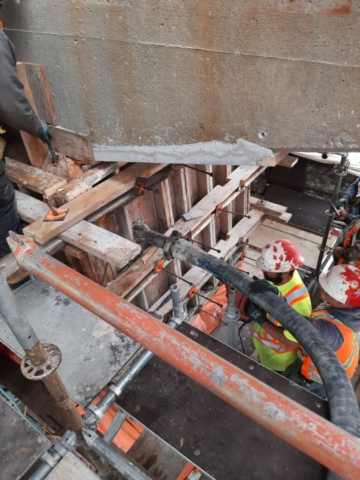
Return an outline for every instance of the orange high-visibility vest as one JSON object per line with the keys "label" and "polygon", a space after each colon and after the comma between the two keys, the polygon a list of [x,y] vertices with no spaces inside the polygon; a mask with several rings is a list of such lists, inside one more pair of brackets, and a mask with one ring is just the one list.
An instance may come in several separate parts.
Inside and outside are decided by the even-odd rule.
{"label": "orange high-visibility vest", "polygon": [[[360,228],[360,221],[357,221],[355,224],[348,232],[345,236],[343,244],[344,249],[345,248],[349,248],[355,246],[356,242],[357,233]],[[347,264],[347,263],[356,267],[360,269],[360,261],[354,261],[346,262],[345,258],[340,258],[340,259],[337,264]]]}
{"label": "orange high-visibility vest", "polygon": [[[296,350],[298,348],[295,344],[294,347],[288,346],[277,340],[268,333],[265,329],[257,327],[257,324],[254,324],[253,333],[254,338],[264,345],[270,348],[275,352],[281,354]],[[298,303],[305,300],[306,302],[309,298],[309,293],[302,281],[296,285],[284,294],[283,295],[289,305],[296,309],[294,306]],[[276,326],[281,326],[280,322],[273,317],[269,313],[266,318]]]}
{"label": "orange high-visibility vest", "polygon": [[[323,320],[335,324],[337,328],[338,328],[344,339],[342,346],[337,350],[335,352],[350,379],[352,377],[357,367],[359,358],[359,350],[357,342],[358,336],[359,334],[355,332],[335,318],[325,309],[315,310],[310,316],[315,320]],[[303,362],[301,370],[301,374],[308,379],[322,384],[322,381],[319,372],[308,355],[300,347],[299,355]]]}

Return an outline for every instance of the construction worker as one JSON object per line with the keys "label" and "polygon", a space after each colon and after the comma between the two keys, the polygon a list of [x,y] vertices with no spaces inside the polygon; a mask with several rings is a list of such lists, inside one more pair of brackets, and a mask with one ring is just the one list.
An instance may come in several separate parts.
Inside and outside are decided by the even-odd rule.
{"label": "construction worker", "polygon": [[360,219],[355,219],[343,230],[341,234],[338,238],[335,246],[333,251],[333,255],[335,264],[349,264],[354,266],[360,269]]}
{"label": "construction worker", "polygon": [[[304,258],[292,242],[285,239],[280,239],[265,245],[256,263],[263,272],[265,280],[256,279],[251,288],[252,293],[259,293],[271,289],[276,293],[280,292],[286,301],[290,305],[301,315],[308,317],[311,313],[311,303],[309,293],[296,269],[304,264]],[[253,342],[261,364],[277,372],[283,372],[296,361],[298,344],[295,338],[287,331],[281,325],[277,320],[250,301],[247,312],[254,322],[253,331]]]}
{"label": "construction worker", "polygon": [[[360,177],[358,177],[348,188],[341,197],[336,203],[336,207],[339,209],[341,214],[339,218],[340,220],[346,222],[344,223],[349,223],[360,215]],[[352,208],[349,214],[345,211],[345,207],[354,199],[356,199],[355,203]]]}
{"label": "construction worker", "polygon": [[[333,349],[350,378],[352,377],[358,365],[359,353],[358,341],[360,326],[360,270],[350,265],[339,265],[334,267],[327,272],[320,275],[319,280],[321,291],[321,297],[324,302],[317,307],[311,314],[310,322],[317,329],[324,339]],[[299,351],[299,358],[290,369],[288,378],[298,384],[322,398],[327,396],[318,370],[305,350],[300,346]]]}
{"label": "construction worker", "polygon": [[46,123],[41,121],[35,113],[26,97],[24,88],[17,74],[16,61],[13,44],[10,41],[0,27],[0,258],[11,252],[6,240],[10,229],[18,233],[22,233],[19,217],[16,206],[14,188],[5,173],[5,161],[4,152],[6,145],[6,130],[10,127],[24,131],[35,137],[40,138],[43,142],[47,142],[50,138],[50,133]]}

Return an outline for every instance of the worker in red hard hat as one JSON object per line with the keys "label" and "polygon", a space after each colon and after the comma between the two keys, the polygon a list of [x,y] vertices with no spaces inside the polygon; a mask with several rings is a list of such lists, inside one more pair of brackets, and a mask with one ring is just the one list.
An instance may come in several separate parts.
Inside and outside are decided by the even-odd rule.
{"label": "worker in red hard hat", "polygon": [[[334,267],[327,272],[320,275],[319,280],[321,291],[321,297],[324,302],[317,307],[311,314],[310,322],[317,329],[324,339],[333,349],[348,375],[351,379],[356,369],[359,359],[359,349],[358,345],[360,309],[360,270],[350,265],[339,265]],[[300,346],[298,352],[299,358],[291,368],[288,377],[293,381],[319,396],[325,399],[326,393],[319,372],[306,351]]]}
{"label": "worker in red hard hat", "polygon": [[[263,272],[265,280],[256,279],[251,288],[252,293],[261,293],[267,290],[271,290],[282,295],[290,306],[300,314],[308,317],[311,313],[312,308],[309,293],[296,269],[304,264],[304,258],[292,242],[285,239],[279,239],[265,245],[256,263]],[[254,320],[253,333],[253,341],[260,363],[273,370],[283,372],[297,360],[298,341],[280,325],[279,321],[251,302],[246,310],[250,318]]]}

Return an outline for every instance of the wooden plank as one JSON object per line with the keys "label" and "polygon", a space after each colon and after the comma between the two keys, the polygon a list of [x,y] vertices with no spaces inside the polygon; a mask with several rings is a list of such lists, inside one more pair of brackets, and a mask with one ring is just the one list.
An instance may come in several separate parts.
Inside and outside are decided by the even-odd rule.
{"label": "wooden plank", "polygon": [[173,211],[171,207],[171,198],[169,184],[168,180],[166,180],[153,188],[154,199],[159,228],[159,232],[163,233],[169,229],[174,223]]}
{"label": "wooden plank", "polygon": [[249,212],[250,218],[242,218],[228,233],[227,237],[227,241],[234,245],[240,241],[241,242],[247,241],[246,240],[254,229],[258,226],[265,216],[265,212],[260,210],[252,209]]}
{"label": "wooden plank", "polygon": [[291,219],[293,215],[287,212],[285,212],[280,215],[281,216],[275,215],[267,214],[267,217],[271,218],[281,223],[287,224]]}
{"label": "wooden plank", "polygon": [[292,155],[288,155],[278,163],[278,166],[289,168],[291,168],[298,163],[298,157],[290,156]]}
{"label": "wooden plank", "polygon": [[172,185],[172,190],[175,196],[173,204],[174,212],[174,219],[180,219],[181,215],[188,212],[190,208],[189,201],[188,196],[187,198],[186,182],[184,168],[182,168],[170,178],[170,185]]}
{"label": "wooden plank", "polygon": [[20,133],[27,153],[29,158],[30,162],[34,167],[41,168],[45,159],[48,154],[48,148],[46,144],[42,142],[39,138],[34,137],[29,134],[25,132],[21,131]]}
{"label": "wooden plank", "polygon": [[49,474],[47,477],[48,480],[68,480],[72,479],[81,480],[98,480],[99,478],[96,474],[89,469],[87,465],[71,452],[68,452],[63,458],[55,467]]}
{"label": "wooden plank", "polygon": [[261,167],[259,167],[255,172],[245,179],[240,181],[240,183],[242,187],[246,187],[250,185],[259,175],[265,171],[267,167],[263,166]]}
{"label": "wooden plank", "polygon": [[92,213],[128,191],[135,186],[136,178],[140,176],[147,178],[164,168],[166,164],[153,164],[149,165],[135,164],[120,174],[107,180],[101,184],[93,188],[79,197],[65,204],[69,211],[65,219],[61,222],[47,222],[39,221],[35,222],[24,229],[25,234],[32,237],[37,241],[42,244],[53,238],[66,230],[73,225]]}
{"label": "wooden plank", "polygon": [[[48,149],[47,145],[42,142],[39,138],[34,137],[29,134],[25,132],[21,131],[20,133],[27,153],[31,164],[37,168],[41,168],[44,160],[48,153]],[[34,109],[36,113],[36,106],[31,87],[28,81],[25,68],[25,64],[21,63],[17,64],[17,68],[19,77],[24,86],[26,96],[33,109]]]}
{"label": "wooden plank", "polygon": [[[253,231],[249,239],[249,244],[259,248],[263,248],[268,243],[274,240],[281,239],[281,238],[288,239],[294,243],[305,258],[305,265],[315,269],[319,253],[318,245],[321,243],[322,237],[319,235],[311,234],[311,240],[307,239],[300,230],[293,226],[289,231],[289,226],[274,222],[277,228],[270,228],[273,226],[261,225]],[[317,242],[313,241],[317,236]]]}
{"label": "wooden plank", "polygon": [[220,185],[222,186],[226,184],[228,177],[231,173],[231,165],[215,165],[211,168],[213,169],[213,186]]}
{"label": "wooden plank", "polygon": [[57,194],[60,199],[64,202],[62,203],[68,202],[79,196],[89,190],[95,185],[108,176],[115,172],[119,168],[125,164],[123,163],[105,163],[105,162],[95,166],[89,170],[80,177],[68,182],[66,186],[58,189]]}
{"label": "wooden plank", "polygon": [[279,216],[283,214],[283,213],[287,211],[287,207],[270,202],[254,197],[250,196],[250,204],[251,208],[256,208],[272,215],[275,215]]}
{"label": "wooden plank", "polygon": [[230,181],[238,181],[240,185],[241,180],[245,180],[258,170],[259,166],[249,165],[242,165],[234,169],[233,172],[228,175],[227,179]]}
{"label": "wooden plank", "polygon": [[320,235],[309,231],[303,230],[298,227],[290,225],[279,225],[278,219],[272,220],[265,218],[262,223],[263,225],[279,232],[285,232],[289,234],[312,242],[318,244]]}
{"label": "wooden plank", "polygon": [[[140,246],[130,241],[105,230],[84,220],[83,220],[58,236],[62,240],[120,268],[124,267],[128,262],[140,253]],[[33,222],[44,217],[50,208],[42,202],[19,192],[15,192],[20,218],[27,222]]]}
{"label": "wooden plank", "polygon": [[6,158],[6,173],[12,182],[22,185],[24,187],[48,197],[54,194],[58,189],[66,184],[66,180],[58,176],[45,172],[42,170],[10,158]]}
{"label": "wooden plank", "polygon": [[163,480],[173,480],[178,478],[188,461],[182,455],[169,445],[149,431],[145,429],[140,435],[136,442],[133,444],[128,452],[129,457],[139,464],[146,468],[149,475],[154,475],[154,477]]}
{"label": "wooden plank", "polygon": [[36,111],[40,119],[51,125],[57,125],[57,121],[55,109],[52,99],[51,94],[44,70],[41,64],[30,63],[26,62],[18,62],[17,67],[20,79],[24,83],[25,78],[31,92],[34,104],[33,105],[34,110]]}
{"label": "wooden plank", "polygon": [[102,228],[85,221],[82,221],[60,234],[60,238],[77,247],[119,268],[123,268],[132,259],[141,253],[141,247],[133,242],[117,235]]}
{"label": "wooden plank", "polygon": [[269,167],[273,167],[275,166],[288,155],[288,151],[281,151],[273,155],[267,157],[263,157],[260,164],[261,164],[261,166]]}
{"label": "wooden plank", "polygon": [[94,157],[90,137],[87,135],[76,132],[60,127],[49,126],[49,129],[52,135],[52,144],[55,150],[62,153],[71,158],[80,164],[90,164],[97,163]]}
{"label": "wooden plank", "polygon": [[144,279],[146,275],[153,271],[156,263],[158,261],[163,257],[163,251],[152,246],[147,253],[151,253],[148,255],[146,264],[143,263],[143,259],[141,258],[134,263],[124,274],[120,276],[108,285],[107,288],[112,292],[122,297],[124,297],[128,294]]}
{"label": "wooden plank", "polygon": [[210,173],[213,171],[213,167],[210,165],[199,165],[195,167],[198,168],[199,172],[197,172],[197,178],[198,186],[199,198],[201,198],[208,194],[212,189],[214,185],[213,180],[211,176],[204,173],[201,173],[201,171]]}
{"label": "wooden plank", "polygon": [[200,225],[208,215],[215,211],[216,206],[225,202],[239,187],[240,181],[253,173],[259,167],[249,166],[240,166],[229,175],[229,182],[223,186],[218,185],[206,196],[201,199],[194,207],[194,209],[201,209],[204,213],[203,217],[202,217],[186,222],[182,219],[177,222],[176,228],[182,235],[187,236],[190,231],[194,231],[198,225]]}
{"label": "wooden plank", "polygon": [[247,215],[250,209],[250,188],[246,187],[245,186],[239,195],[236,199],[234,203],[235,205],[235,211],[243,215]]}

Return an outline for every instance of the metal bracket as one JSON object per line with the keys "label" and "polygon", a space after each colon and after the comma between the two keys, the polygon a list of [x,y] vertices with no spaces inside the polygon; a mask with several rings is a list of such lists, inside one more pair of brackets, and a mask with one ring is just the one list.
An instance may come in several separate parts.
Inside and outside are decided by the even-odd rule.
{"label": "metal bracket", "polygon": [[142,196],[148,188],[147,187],[148,179],[146,178],[141,177],[137,177],[135,181],[135,187],[134,185],[136,195],[138,196]]}
{"label": "metal bracket", "polygon": [[47,355],[47,359],[45,363],[39,366],[33,365],[27,354],[24,356],[21,363],[21,371],[25,378],[38,381],[43,379],[47,377],[57,369],[61,362],[62,357],[60,349],[56,345],[52,344],[48,344],[44,343],[43,347]]}
{"label": "metal bracket", "polygon": [[167,261],[172,259],[171,251],[172,245],[176,242],[183,237],[182,236],[179,231],[174,230],[171,234],[167,239],[165,244],[163,248],[164,257]]}
{"label": "metal bracket", "polygon": [[319,250],[325,252],[334,250],[331,247],[327,246],[326,245],[323,249],[320,243],[317,247]]}
{"label": "metal bracket", "polygon": [[335,175],[343,177],[347,175],[350,164],[349,160],[345,165],[344,168],[340,168],[340,165],[334,165],[334,171]]}
{"label": "metal bracket", "polygon": [[328,210],[325,211],[325,215],[331,217],[333,217],[335,212],[331,212],[329,208]]}

